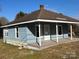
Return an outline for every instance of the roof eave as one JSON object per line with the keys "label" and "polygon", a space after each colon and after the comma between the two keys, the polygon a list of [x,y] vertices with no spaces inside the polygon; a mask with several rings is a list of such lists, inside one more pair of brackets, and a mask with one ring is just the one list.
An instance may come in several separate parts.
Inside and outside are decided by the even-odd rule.
{"label": "roof eave", "polygon": [[13,26],[23,24],[27,23],[40,22],[49,22],[54,23],[52,22],[59,23],[64,23],[75,24],[79,24],[79,22],[77,22],[65,21],[55,20],[51,20],[47,19],[49,20],[45,19],[37,19],[35,20],[23,22],[12,24],[7,25],[3,26],[1,26],[1,28]]}

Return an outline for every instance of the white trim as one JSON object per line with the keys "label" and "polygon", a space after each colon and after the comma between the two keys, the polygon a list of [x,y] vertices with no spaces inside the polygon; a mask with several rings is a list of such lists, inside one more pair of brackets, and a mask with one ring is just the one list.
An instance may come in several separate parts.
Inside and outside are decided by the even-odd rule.
{"label": "white trim", "polygon": [[39,44],[41,47],[41,40],[40,35],[41,37],[41,33],[40,30],[41,32],[40,26],[41,28],[40,22],[38,26],[39,26]]}
{"label": "white trim", "polygon": [[58,25],[56,23],[56,32],[57,42],[58,44]]}
{"label": "white trim", "polygon": [[[15,38],[18,39],[17,34],[17,28],[15,26]],[[19,35],[19,34],[18,33],[18,35]]]}
{"label": "white trim", "polygon": [[64,23],[68,23],[75,24],[79,24],[79,22],[75,22],[65,21],[53,20],[51,20],[47,19],[49,20],[41,19],[35,19],[37,20],[28,21],[17,23],[8,25],[2,26],[1,27],[1,28],[6,27],[17,25],[22,24],[35,22],[40,22],[38,21],[45,22],[53,22]]}
{"label": "white trim", "polygon": [[75,24],[79,24],[79,22],[75,22],[65,21],[53,20],[48,20],[42,19],[38,19],[38,21],[49,22],[54,22],[58,23],[56,22],[61,23],[70,23]]}
{"label": "white trim", "polygon": [[8,25],[2,26],[1,27],[1,28],[6,27],[17,25],[21,24],[30,23],[38,21],[39,20],[31,20],[33,21],[29,21],[17,23]]}
{"label": "white trim", "polygon": [[15,38],[17,38],[16,32],[17,34],[16,29],[15,27],[15,29]]}
{"label": "white trim", "polygon": [[70,31],[71,41],[72,39],[72,25],[70,25]]}

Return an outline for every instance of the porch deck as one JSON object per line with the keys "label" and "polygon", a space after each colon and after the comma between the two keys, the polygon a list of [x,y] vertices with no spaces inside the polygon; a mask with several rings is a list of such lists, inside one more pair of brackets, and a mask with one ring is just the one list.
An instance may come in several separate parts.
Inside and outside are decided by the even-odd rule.
{"label": "porch deck", "polygon": [[73,38],[73,40],[70,40],[70,38],[66,39],[60,39],[58,43],[56,41],[50,40],[42,41],[42,46],[40,47],[37,43],[29,44],[28,43],[28,48],[36,50],[40,50],[53,46],[61,44],[66,43],[72,42],[79,41],[79,38]]}

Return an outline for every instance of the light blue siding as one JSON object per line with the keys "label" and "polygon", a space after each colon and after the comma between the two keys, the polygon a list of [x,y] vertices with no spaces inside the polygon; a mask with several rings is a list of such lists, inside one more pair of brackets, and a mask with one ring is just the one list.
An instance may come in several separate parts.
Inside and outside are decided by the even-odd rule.
{"label": "light blue siding", "polygon": [[19,43],[18,39],[15,38],[15,28],[11,28],[7,29],[8,31],[8,36],[5,36],[4,34],[4,40],[7,44],[8,43],[12,44],[17,45],[18,41]]}
{"label": "light blue siding", "polygon": [[19,37],[18,38],[25,42],[30,43],[35,43],[36,42],[34,34],[26,27],[21,27],[17,30],[19,30]]}
{"label": "light blue siding", "polygon": [[36,38],[32,33],[27,27],[18,27],[18,38],[15,37],[16,32],[15,34],[15,28],[9,28],[8,31],[8,37],[4,36],[4,38],[6,41],[8,43],[16,45],[20,45],[20,43],[23,44],[31,43],[35,43],[37,41],[35,40]]}
{"label": "light blue siding", "polygon": [[18,28],[18,38],[23,40],[26,39],[27,35],[27,28],[25,27],[22,27]]}
{"label": "light blue siding", "polygon": [[10,28],[12,29],[7,29],[8,31],[8,36],[5,36],[4,34],[4,39],[8,40],[12,39],[10,40],[15,39],[15,28]]}
{"label": "light blue siding", "polygon": [[[61,34],[63,35],[58,35],[58,39],[64,39],[68,38],[68,34]],[[50,38],[51,36],[51,40],[56,40],[57,39],[56,35],[51,35]]]}
{"label": "light blue siding", "polygon": [[9,37],[7,38],[15,38],[15,28],[10,28],[12,29],[8,29],[8,35]]}

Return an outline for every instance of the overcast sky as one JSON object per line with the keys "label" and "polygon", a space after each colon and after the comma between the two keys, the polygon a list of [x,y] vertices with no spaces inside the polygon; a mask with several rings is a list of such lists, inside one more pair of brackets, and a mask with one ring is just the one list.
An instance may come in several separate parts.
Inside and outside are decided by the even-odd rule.
{"label": "overcast sky", "polygon": [[40,5],[44,5],[45,7],[45,9],[53,11],[60,13],[64,13],[62,14],[76,18],[79,18],[79,0],[0,0],[0,17],[3,16],[10,20],[10,21],[14,20],[16,14],[20,11],[22,11],[26,13],[29,13],[35,10],[38,10]]}

